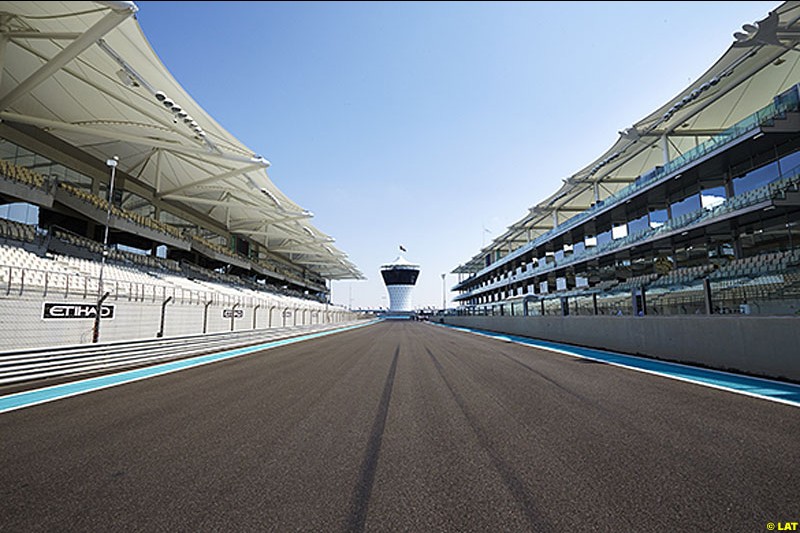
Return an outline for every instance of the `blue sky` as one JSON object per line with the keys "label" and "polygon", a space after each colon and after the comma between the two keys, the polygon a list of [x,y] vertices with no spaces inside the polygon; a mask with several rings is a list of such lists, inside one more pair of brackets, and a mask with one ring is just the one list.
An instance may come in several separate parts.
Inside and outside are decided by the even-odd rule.
{"label": "blue sky", "polygon": [[618,133],[670,99],[705,72],[731,45],[733,31],[764,17],[776,2],[140,2],[138,19],[148,40],[167,68],[197,102],[246,145],[271,161],[270,178],[295,202],[314,213],[313,225],[336,239],[336,243],[367,276],[367,281],[333,283],[333,303],[356,307],[387,306],[387,297],[379,275],[380,264],[394,260],[403,244],[408,259],[422,266],[414,298],[415,305],[441,307],[444,272],[448,291],[458,278],[449,273],[525,214],[527,208],[556,191],[562,180],[592,161],[614,143]]}

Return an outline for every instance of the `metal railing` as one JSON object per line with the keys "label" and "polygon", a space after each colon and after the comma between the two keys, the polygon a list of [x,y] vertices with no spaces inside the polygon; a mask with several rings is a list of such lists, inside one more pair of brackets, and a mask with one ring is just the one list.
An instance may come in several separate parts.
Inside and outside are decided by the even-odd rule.
{"label": "metal railing", "polygon": [[0,352],[0,385],[8,385],[45,379],[56,379],[110,372],[243,347],[296,336],[339,328],[365,321],[356,321],[283,327],[266,330],[181,336],[165,339],[69,346],[63,348]]}
{"label": "metal railing", "polygon": [[471,279],[478,277],[525,253],[542,245],[557,235],[575,227],[594,216],[600,211],[618,204],[634,195],[641,190],[683,169],[689,165],[734,141],[746,135],[752,134],[756,129],[773,124],[776,119],[784,118],[787,113],[800,110],[800,86],[796,85],[777,97],[768,105],[674,159],[643,174],[629,185],[600,201],[588,209],[563,222],[483,269],[456,285],[456,290]]}
{"label": "metal railing", "polygon": [[784,172],[773,181],[761,187],[730,198],[712,208],[705,208],[685,214],[670,220],[658,227],[647,229],[582,250],[551,262],[540,261],[536,266],[521,273],[506,277],[456,296],[456,300],[465,300],[507,285],[528,280],[573,264],[585,261],[615,252],[629,246],[638,246],[645,242],[662,238],[668,234],[707,224],[715,219],[769,200],[781,199],[790,190],[797,190],[800,186],[800,165]]}

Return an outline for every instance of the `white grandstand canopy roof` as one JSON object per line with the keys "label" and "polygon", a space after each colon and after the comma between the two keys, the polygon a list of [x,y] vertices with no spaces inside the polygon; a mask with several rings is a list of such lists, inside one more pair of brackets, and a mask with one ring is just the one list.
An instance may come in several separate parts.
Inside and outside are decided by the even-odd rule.
{"label": "white grandstand canopy roof", "polygon": [[148,43],[136,19],[137,6],[131,2],[0,2],[2,80],[0,84],[0,119],[35,126],[102,160],[119,155],[119,168],[153,189],[155,197],[177,205],[182,203],[224,225],[231,232],[249,238],[328,279],[361,279],[364,275],[332,244],[333,240],[308,222],[313,215],[296,204],[280,191],[267,176],[268,161],[259,156],[219,125],[174,79]]}
{"label": "white grandstand canopy roof", "polygon": [[[454,269],[452,273],[474,273],[485,267],[484,256],[500,252],[504,255],[552,229],[556,225],[590,208],[593,203],[607,198],[630,184],[639,176],[665,163],[665,151],[673,159],[767,105],[773,97],[800,82],[800,2],[790,1],[782,4],[760,21],[743,21],[743,31],[734,33],[734,42],[716,63],[696,81],[669,101],[636,123],[620,132],[617,141],[593,162],[563,180],[563,185],[552,195],[529,208],[528,214],[515,223],[468,261]],[[531,174],[535,176],[537,169],[531,168]]]}

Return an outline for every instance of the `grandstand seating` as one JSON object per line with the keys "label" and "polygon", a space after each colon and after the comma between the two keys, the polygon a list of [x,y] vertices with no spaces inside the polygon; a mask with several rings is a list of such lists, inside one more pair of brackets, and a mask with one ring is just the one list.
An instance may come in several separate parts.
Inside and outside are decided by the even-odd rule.
{"label": "grandstand seating", "polygon": [[[711,208],[705,208],[678,216],[655,228],[647,229],[592,247],[587,247],[581,252],[573,253],[560,260],[550,262],[541,260],[534,266],[530,263],[525,270],[516,271],[463,294],[463,298],[488,292],[509,282],[518,282],[583,261],[611,253],[630,246],[636,246],[668,233],[682,231],[705,224],[711,223],[714,219],[758,203],[785,195],[787,191],[796,190],[800,185],[800,168],[794,168],[781,178],[763,186],[733,197]],[[695,277],[692,271],[678,273],[676,283],[691,281]],[[764,265],[765,259],[760,259],[761,271],[769,270],[769,265]],[[724,271],[717,274],[714,279],[721,279],[729,275]],[[750,272],[749,263],[745,263],[739,267]],[[672,283],[669,279],[660,281],[659,286]]]}
{"label": "grandstand seating", "polygon": [[212,250],[222,255],[225,255],[231,257],[236,257],[236,255],[226,248],[214,242],[199,236],[195,234],[191,234],[191,239]]}
{"label": "grandstand seating", "polygon": [[0,296],[23,296],[51,291],[64,291],[65,296],[74,295],[86,298],[94,298],[97,294],[101,268],[105,292],[109,290],[111,299],[154,300],[160,295],[170,295],[181,303],[198,303],[225,299],[235,301],[258,299],[274,302],[285,308],[312,309],[321,309],[319,302],[230,284],[223,280],[214,281],[188,278],[165,270],[146,270],[112,261],[103,265],[99,262],[70,256],[49,254],[42,256],[15,245],[0,244]]}
{"label": "grandstand seating", "polygon": [[45,180],[40,174],[25,167],[17,165],[6,160],[0,159],[0,174],[16,181],[34,188],[43,189],[45,188]]}
{"label": "grandstand seating", "polygon": [[605,199],[598,202],[594,206],[562,223],[551,231],[540,236],[534,241],[536,245],[542,244],[552,238],[554,234],[571,228],[592,217],[599,211],[629,198],[639,191],[673,173],[677,172],[728,143],[744,136],[749,135],[760,126],[773,124],[776,118],[785,118],[787,113],[800,110],[800,91],[795,87],[757,112],[743,119],[724,131],[714,136],[664,165],[656,168],[642,175],[638,180]]}
{"label": "grandstand seating", "polygon": [[[735,300],[744,303],[768,299],[773,301],[800,296],[800,248],[789,251],[779,251],[760,254],[740,259],[724,259],[715,264],[706,264],[680,267],[661,274],[655,273],[633,276],[623,280],[607,280],[598,282],[588,288],[577,288],[554,291],[552,286],[547,293],[535,294],[529,292],[525,294],[545,301],[596,296],[600,314],[616,314],[617,309],[624,315],[629,315],[632,290],[644,289],[647,296],[647,309],[658,314],[689,314],[703,311],[705,306],[703,280],[708,278],[712,288],[712,300],[720,302]],[[499,280],[482,287],[489,290],[503,284],[507,280]],[[733,312],[730,308],[738,309],[738,303],[725,311],[721,305],[715,312]]]}
{"label": "grandstand seating", "polygon": [[[146,217],[134,212],[129,211],[116,206],[111,206],[111,213],[112,215],[149,229],[170,235],[180,239],[184,238],[183,233],[176,228],[170,225],[151,218]],[[60,182],[59,188],[99,210],[108,211],[109,206],[108,201],[71,184]]]}
{"label": "grandstand seating", "polygon": [[[258,298],[278,298],[286,306],[301,307],[309,305],[319,305],[319,301],[299,292],[255,283],[239,277],[210,270],[197,265],[120,250],[112,247],[108,251],[106,264],[102,267],[105,290],[111,290],[114,298],[154,299],[157,294],[172,294],[181,299],[217,301],[221,295],[240,299],[244,294]],[[34,252],[21,245],[36,242],[37,234],[35,226],[0,218],[0,295],[23,295],[30,291],[66,290],[68,294],[76,294],[87,297],[98,292],[103,244],[56,227],[51,229],[49,238],[59,240],[89,253],[94,259],[50,252],[42,245],[33,246]],[[227,252],[224,248],[206,240],[206,244]],[[97,199],[91,200],[101,206],[106,205]]]}
{"label": "grandstand seating", "polygon": [[3,218],[0,218],[0,240],[10,241],[8,240],[33,243],[36,235],[36,230],[35,226],[21,223]]}
{"label": "grandstand seating", "polygon": [[[177,261],[125,251],[112,247],[108,251],[108,257],[121,262],[129,262],[145,268],[170,270],[176,272],[182,272]],[[77,248],[85,250],[99,256],[103,253],[103,249],[102,244],[92,240],[58,228],[52,228],[52,237],[60,240]]]}
{"label": "grandstand seating", "polygon": [[[235,253],[225,247],[195,234],[190,235],[167,223],[112,205],[110,211],[112,216],[144,228],[182,240],[191,240],[222,256],[248,264],[252,261],[263,269],[284,279],[287,283],[310,287],[319,292],[325,292],[325,281],[318,277],[313,278],[300,271],[297,267],[291,268],[270,258],[252,260]],[[161,260],[149,256],[121,251],[112,246],[108,252],[108,257],[120,261],[126,261],[144,267],[165,269],[180,272],[187,268],[172,260]],[[0,160],[0,175],[32,187],[43,189],[47,187],[47,180],[39,173],[6,160]],[[109,204],[107,200],[92,193],[77,184],[58,180],[57,189],[73,198],[99,211],[108,212]],[[37,228],[0,218],[0,240],[34,242]],[[57,228],[52,232],[52,237],[95,254],[102,254],[102,246],[95,241]],[[197,267],[195,271],[199,269],[202,276],[230,283],[249,284],[236,276],[227,276]],[[306,297],[303,293],[286,287],[285,291],[299,297]]]}

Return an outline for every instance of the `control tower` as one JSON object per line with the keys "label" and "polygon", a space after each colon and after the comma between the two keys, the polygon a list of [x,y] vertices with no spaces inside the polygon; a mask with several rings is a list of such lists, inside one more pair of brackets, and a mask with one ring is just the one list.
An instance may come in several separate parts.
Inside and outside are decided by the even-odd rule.
{"label": "control tower", "polygon": [[[387,264],[381,265],[381,273],[389,294],[389,312],[409,312],[413,311],[412,297],[412,291],[417,280],[420,271],[419,266],[411,263],[404,258],[401,254],[394,262]],[[405,251],[402,247],[400,251]]]}

